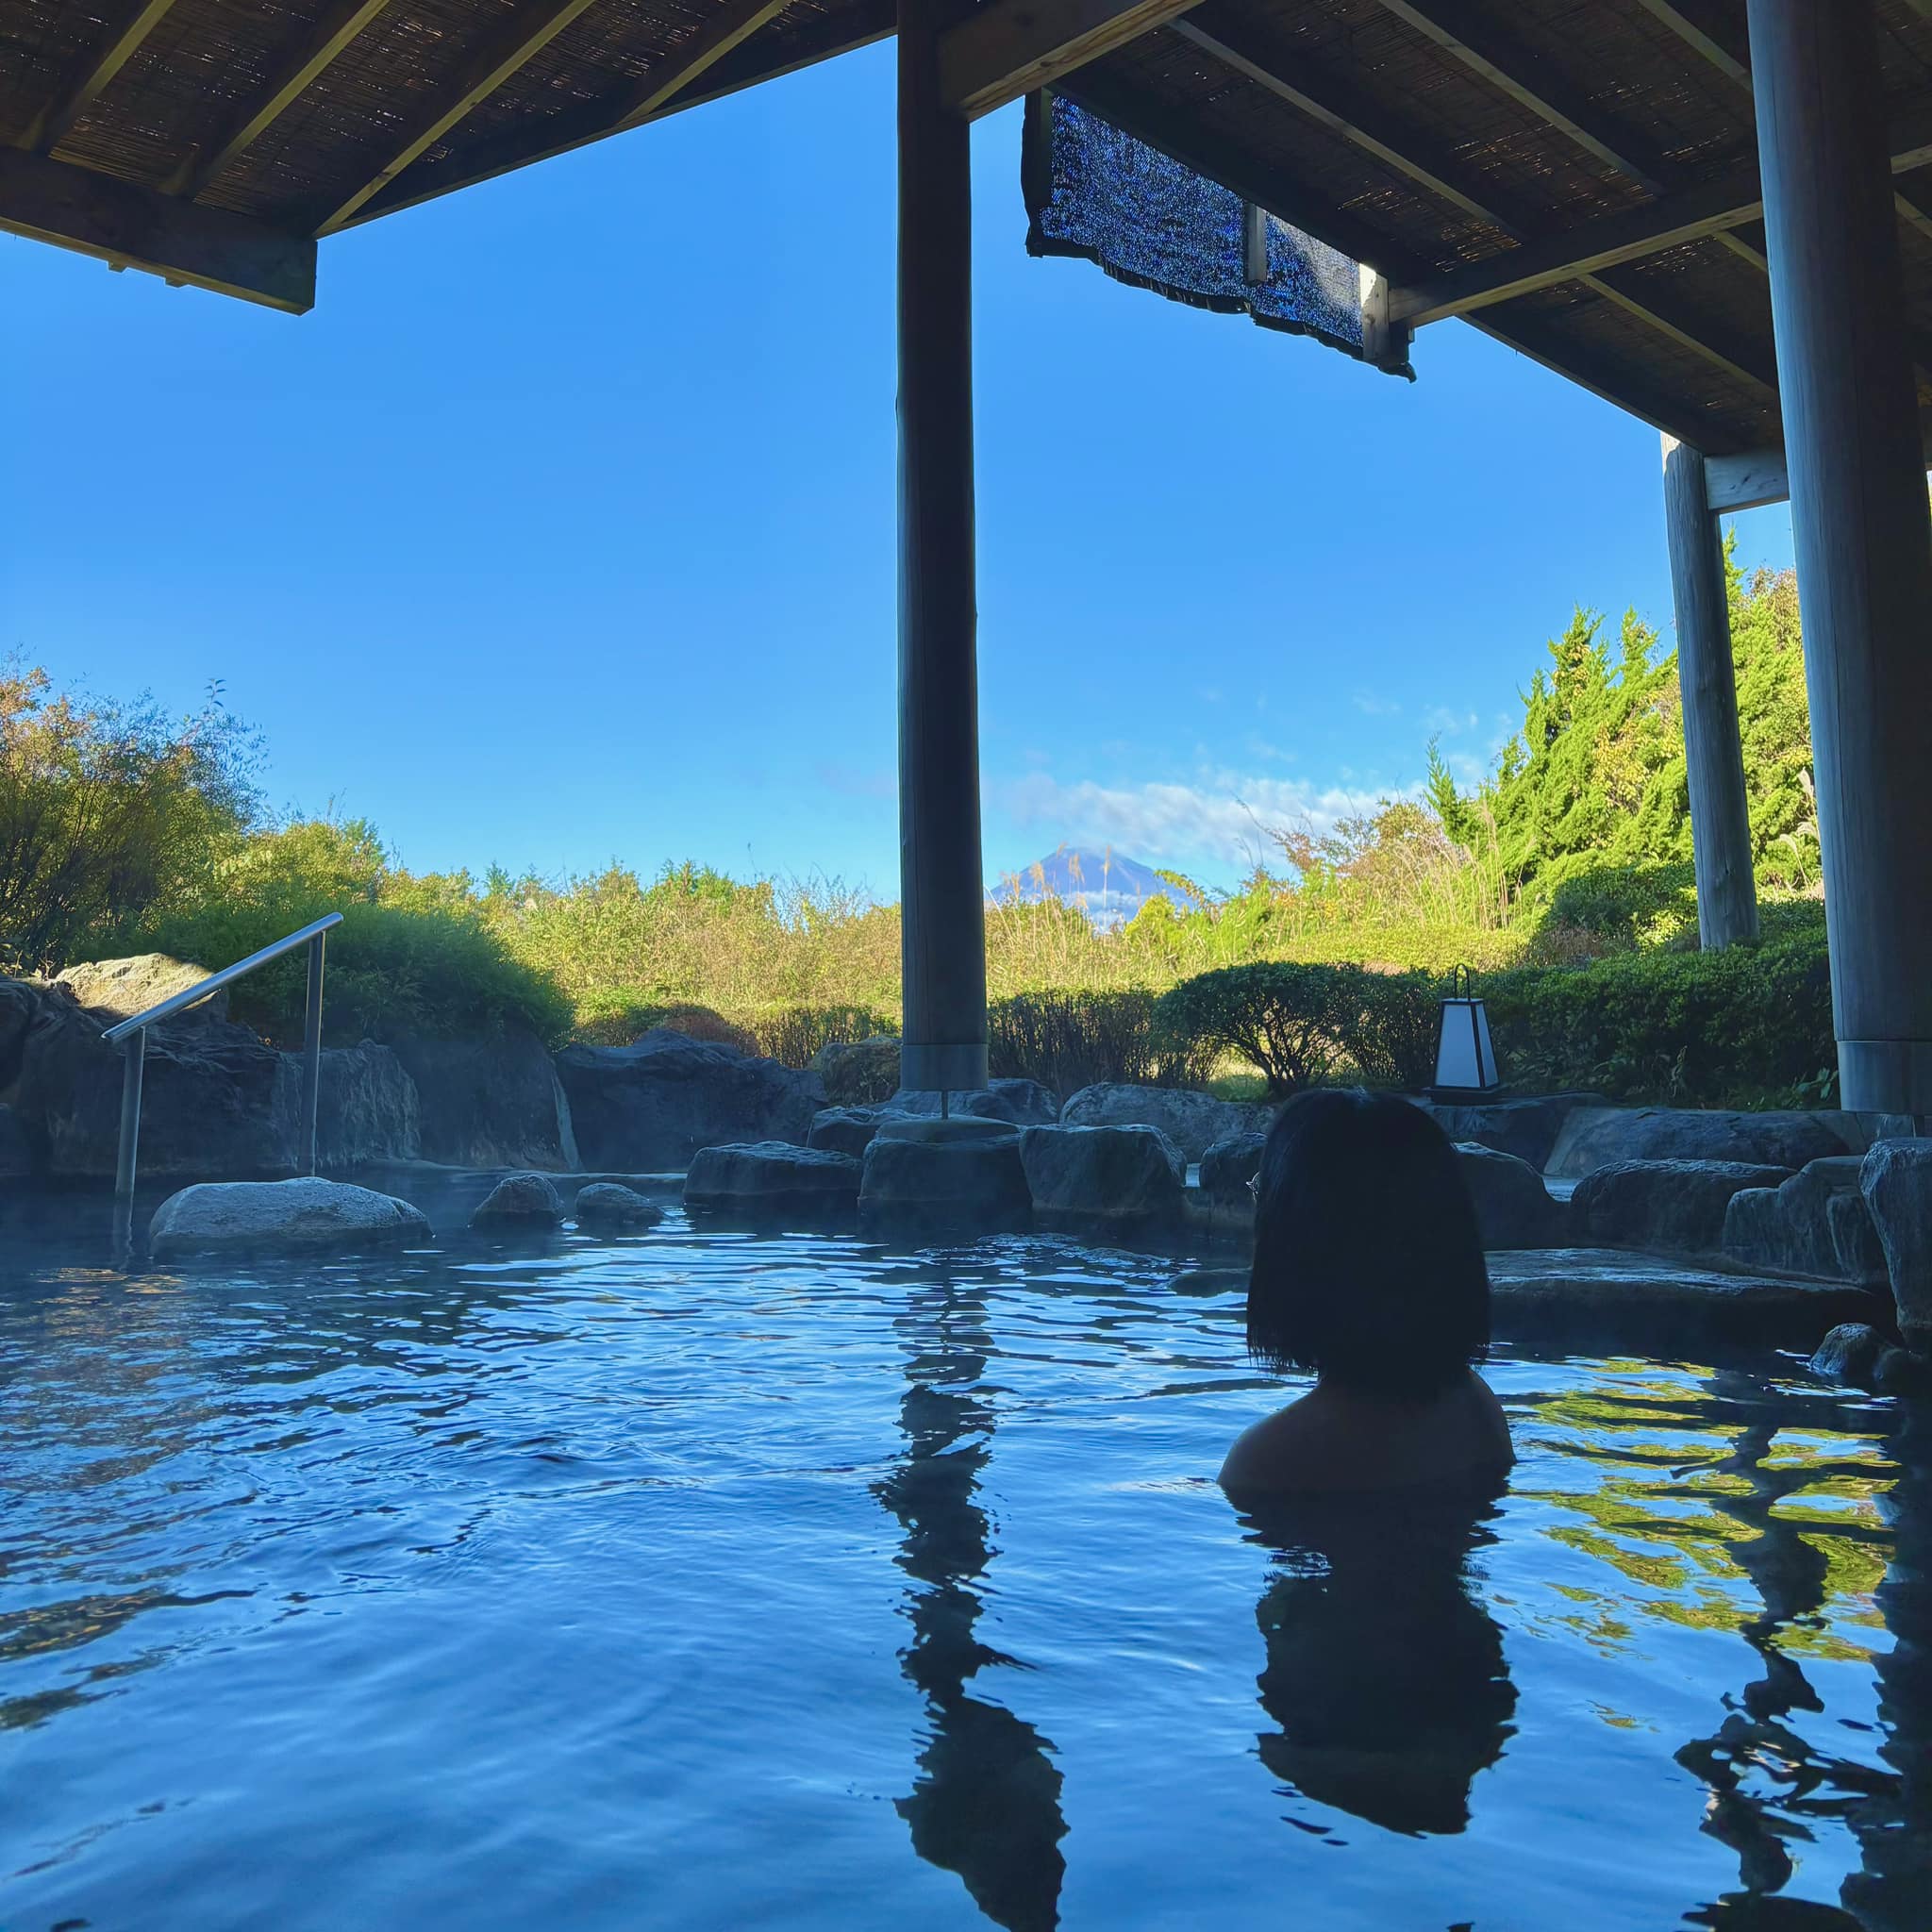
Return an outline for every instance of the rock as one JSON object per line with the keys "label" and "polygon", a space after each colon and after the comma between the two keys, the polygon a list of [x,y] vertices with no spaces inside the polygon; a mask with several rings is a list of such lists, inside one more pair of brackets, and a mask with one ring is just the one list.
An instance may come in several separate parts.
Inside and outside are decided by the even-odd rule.
{"label": "rock", "polygon": [[1475,1143],[1458,1143],[1456,1149],[1464,1178],[1474,1196],[1483,1245],[1486,1250],[1549,1247],[1558,1243],[1565,1220],[1565,1206],[1551,1197],[1539,1172],[1524,1159]]}
{"label": "rock", "polygon": [[747,1057],[727,1046],[658,1027],[623,1049],[572,1045],[556,1058],[583,1159],[597,1167],[652,1170],[686,1168],[701,1147],[772,1139],[804,1145],[814,1116],[824,1105],[824,1090],[817,1073],[789,1069],[774,1060]]}
{"label": "rock", "polygon": [[870,1106],[885,1102],[899,1089],[900,1041],[889,1036],[874,1036],[857,1042],[828,1042],[812,1058],[811,1066],[822,1077],[827,1100],[836,1107]]}
{"label": "rock", "polygon": [[393,1041],[393,1050],[418,1090],[421,1154],[427,1159],[457,1166],[570,1171],[580,1165],[570,1108],[550,1054],[534,1031],[514,1022],[483,1040],[445,1041],[405,1036]]}
{"label": "rock", "polygon": [[189,1256],[345,1252],[427,1241],[431,1232],[426,1219],[407,1202],[351,1184],[307,1177],[269,1182],[253,1181],[197,1184],[168,1197],[155,1212],[149,1230],[149,1256],[158,1263]]}
{"label": "rock", "polygon": [[1799,1170],[1818,1158],[1846,1154],[1848,1143],[1836,1114],[1805,1112],[1730,1112],[1702,1109],[1636,1108],[1575,1106],[1566,1115],[1545,1167],[1554,1177],[1578,1178],[1598,1167],[1631,1160],[1730,1161]]}
{"label": "rock", "polygon": [[1725,1213],[1732,1196],[1746,1189],[1774,1189],[1792,1176],[1790,1169],[1737,1162],[1663,1159],[1614,1162],[1593,1170],[1577,1182],[1571,1202],[1578,1236],[1585,1241],[1608,1247],[1687,1254],[1718,1253],[1723,1246]]}
{"label": "rock", "polygon": [[[334,1171],[395,1160],[421,1158],[419,1089],[390,1047],[367,1041],[355,1047],[325,1049],[321,1057],[318,1111],[318,1156],[321,1168]],[[306,1071],[302,1053],[284,1052],[275,1086],[274,1135],[284,1151],[282,1164],[299,1169],[305,1164],[307,1129],[303,1110]],[[142,1165],[146,1166],[147,1127],[143,1119]]]}
{"label": "rock", "polygon": [[556,1227],[564,1216],[558,1192],[548,1175],[536,1172],[525,1172],[504,1176],[470,1215],[472,1228],[499,1228],[507,1226]]}
{"label": "rock", "polygon": [[[49,983],[66,989],[80,1007],[104,1016],[104,1025],[138,1015],[209,976],[210,969],[155,953],[69,966]],[[177,1015],[175,1024],[197,1021],[226,1021],[229,993],[225,987]]]}
{"label": "rock", "polygon": [[1880,1393],[1917,1396],[1932,1394],[1932,1359],[1907,1349],[1889,1345],[1880,1352],[1874,1369],[1872,1386]]}
{"label": "rock", "polygon": [[609,1182],[595,1182],[579,1189],[575,1200],[574,1216],[580,1225],[615,1229],[645,1227],[657,1224],[662,1217],[662,1208],[627,1186]]}
{"label": "rock", "polygon": [[1034,1210],[1050,1214],[1108,1220],[1140,1220],[1178,1214],[1185,1187],[1186,1166],[1178,1151],[1158,1129],[1141,1125],[1092,1127],[1041,1125],[1026,1127],[1020,1135],[1020,1154]]}
{"label": "rock", "polygon": [[891,1117],[885,1108],[874,1107],[835,1107],[824,1109],[814,1116],[808,1141],[809,1147],[848,1155],[855,1158],[860,1158],[885,1119]]}
{"label": "rock", "polygon": [[700,1150],[693,1158],[685,1182],[684,1202],[688,1211],[700,1213],[850,1209],[858,1198],[861,1169],[856,1157],[769,1140],[754,1143],[719,1145]]}
{"label": "rock", "polygon": [[1869,1320],[1875,1309],[1874,1296],[1844,1285],[1790,1280],[1774,1281],[1647,1257],[1591,1249],[1522,1250],[1490,1257],[1492,1323],[1497,1333],[1557,1338],[1566,1343],[1594,1342],[1619,1352],[1669,1350],[1710,1339],[1739,1339],[1763,1344],[1810,1347],[1821,1333],[1839,1323]]}
{"label": "rock", "polygon": [[1245,1297],[1249,1287],[1250,1272],[1247,1268],[1210,1267],[1185,1270],[1174,1276],[1169,1285],[1173,1292],[1197,1298],[1206,1298],[1238,1294]]}
{"label": "rock", "polygon": [[[1022,1078],[993,1079],[986,1090],[956,1091],[947,1096],[949,1115],[999,1121],[1017,1126],[1053,1124],[1060,1117],[1058,1098],[1041,1083]],[[900,1090],[886,1104],[889,1112],[914,1117],[940,1117],[941,1111],[939,1094]]]}
{"label": "rock", "polygon": [[1480,1144],[1519,1157],[1541,1170],[1548,1163],[1560,1130],[1571,1113],[1580,1107],[1601,1108],[1605,1105],[1601,1095],[1584,1092],[1564,1093],[1464,1105],[1416,1102],[1437,1121],[1453,1142]]}
{"label": "rock", "polygon": [[1264,1106],[1224,1102],[1199,1091],[1102,1082],[1084,1089],[1070,1097],[1059,1113],[1062,1125],[1150,1125],[1159,1128],[1190,1162],[1198,1161],[1213,1142],[1238,1134],[1267,1131],[1274,1110]]}
{"label": "rock", "polygon": [[1267,1137],[1264,1133],[1251,1132],[1228,1136],[1212,1143],[1204,1153],[1199,1162],[1199,1186],[1202,1192],[1219,1203],[1233,1202],[1238,1205],[1252,1198],[1248,1183],[1257,1174]]}
{"label": "rock", "polygon": [[[1031,1200],[1017,1133],[987,1132],[961,1138],[911,1135],[940,1124],[915,1121],[887,1124],[869,1145],[864,1156],[859,1200],[862,1220],[891,1223],[925,1219],[943,1222],[965,1222],[977,1230],[1024,1224],[1030,1217]],[[956,1128],[980,1124],[960,1122]]]}
{"label": "rock", "polygon": [[[193,1015],[151,1027],[144,1066],[139,1160],[142,1174],[246,1176],[289,1174],[307,1158],[301,1055],[277,1052],[246,1027],[196,1010]],[[0,1103],[10,1105],[40,1172],[54,1177],[108,1178],[115,1173],[124,1066],[123,1052],[101,1040],[102,1015],[75,1004],[63,988],[0,981]],[[335,1167],[418,1157],[415,1086],[388,1048],[368,1043],[324,1052],[318,1123],[322,1165]]]}
{"label": "rock", "polygon": [[1865,1323],[1850,1322],[1832,1327],[1807,1364],[1813,1374],[1851,1386],[1869,1387],[1880,1355],[1890,1344],[1886,1337]]}
{"label": "rock", "polygon": [[1859,1157],[1840,1155],[1814,1160],[1774,1190],[1747,1188],[1733,1196],[1726,1209],[1722,1248],[1726,1259],[1742,1266],[1880,1288],[1886,1285],[1884,1254],[1860,1191],[1862,1162]]}
{"label": "rock", "polygon": [[29,1138],[20,1118],[11,1107],[0,1104],[0,1182],[29,1177],[34,1170],[34,1151]]}
{"label": "rock", "polygon": [[1866,1155],[1860,1169],[1860,1188],[1879,1241],[1902,1333],[1908,1342],[1921,1347],[1932,1341],[1932,1140],[1904,1138],[1877,1141]]}

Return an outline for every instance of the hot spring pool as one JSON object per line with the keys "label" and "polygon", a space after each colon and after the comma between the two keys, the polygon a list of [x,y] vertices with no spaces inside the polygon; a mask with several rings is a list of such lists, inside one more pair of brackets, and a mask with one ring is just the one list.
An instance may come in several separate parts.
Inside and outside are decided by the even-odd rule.
{"label": "hot spring pool", "polygon": [[29,1265],[0,1288],[0,1926],[26,1928],[962,1927],[1833,1927],[1932,1926],[1932,1452],[1893,1403],[1824,1391],[1773,1354],[1702,1364],[1503,1354],[1492,1367],[1523,1458],[1497,1515],[1445,1538],[1360,1512],[1266,1533],[1238,1520],[1211,1480],[1226,1442],[1280,1392],[1244,1361],[1237,1300],[1176,1293],[1172,1262],[1038,1237],[900,1254],[840,1238],[697,1235],[676,1215],[643,1239],[218,1275],[134,1277]]}

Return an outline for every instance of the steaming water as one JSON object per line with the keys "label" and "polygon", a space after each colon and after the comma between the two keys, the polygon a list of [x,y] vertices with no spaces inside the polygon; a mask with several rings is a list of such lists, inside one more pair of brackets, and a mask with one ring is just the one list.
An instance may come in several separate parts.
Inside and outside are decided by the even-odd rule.
{"label": "steaming water", "polygon": [[1523,1457],[1496,1515],[1444,1529],[1354,1509],[1323,1523],[1243,1524],[1210,1480],[1225,1443],[1282,1391],[1244,1362],[1236,1301],[1176,1293],[1171,1262],[1041,1238],[899,1254],[832,1237],[695,1236],[676,1214],[643,1239],[510,1255],[477,1246],[376,1263],[133,1279],[33,1265],[0,1287],[0,1924],[25,1928],[965,1927],[1915,1927],[1932,1925],[1932,1456],[1894,1405],[1817,1389],[1774,1355],[1692,1365],[1509,1353],[1492,1366]]}

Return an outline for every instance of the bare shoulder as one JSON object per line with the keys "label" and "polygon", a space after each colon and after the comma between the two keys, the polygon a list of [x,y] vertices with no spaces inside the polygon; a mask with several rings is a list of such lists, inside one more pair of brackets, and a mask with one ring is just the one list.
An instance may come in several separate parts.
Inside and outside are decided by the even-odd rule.
{"label": "bare shoulder", "polygon": [[1324,1457],[1327,1433],[1306,1396],[1248,1426],[1235,1441],[1224,1462],[1218,1478],[1223,1488],[1233,1491],[1281,1487],[1284,1471],[1295,1471],[1305,1481],[1309,1474],[1308,1465]]}

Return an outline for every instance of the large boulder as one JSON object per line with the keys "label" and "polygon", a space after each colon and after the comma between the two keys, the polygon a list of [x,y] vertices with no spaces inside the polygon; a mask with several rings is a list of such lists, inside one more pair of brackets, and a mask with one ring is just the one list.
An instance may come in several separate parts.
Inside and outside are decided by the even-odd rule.
{"label": "large boulder", "polygon": [[486,1039],[455,1041],[404,1037],[393,1041],[393,1052],[413,1079],[418,1094],[422,1158],[447,1164],[474,1168],[511,1167],[569,1172],[581,1165],[570,1108],[551,1056],[537,1034],[525,1024],[509,1024]]}
{"label": "large boulder", "polygon": [[1739,1162],[1669,1160],[1618,1161],[1593,1170],[1576,1183],[1571,1205],[1577,1238],[1591,1244],[1664,1253],[1714,1254],[1723,1248],[1725,1215],[1732,1196],[1747,1189],[1774,1189],[1792,1176],[1790,1169]]}
{"label": "large boulder", "polygon": [[926,1220],[968,1225],[978,1231],[1022,1224],[1030,1217],[1031,1198],[1017,1132],[917,1135],[905,1131],[937,1126],[933,1122],[892,1123],[870,1142],[864,1157],[859,1199],[862,1220],[884,1225]]}
{"label": "large boulder", "polygon": [[1082,1219],[1137,1221],[1178,1215],[1185,1188],[1186,1165],[1176,1148],[1158,1129],[1142,1125],[1090,1127],[1037,1124],[1020,1133],[1021,1158],[1035,1211]]}
{"label": "large boulder", "polygon": [[728,1046],[658,1027],[625,1048],[572,1045],[556,1057],[582,1158],[595,1167],[646,1171],[688,1168],[699,1149],[723,1143],[774,1140],[804,1145],[815,1115],[824,1105],[824,1086],[817,1073],[789,1069],[774,1059],[748,1057]]}
{"label": "large boulder", "polygon": [[1212,1143],[1202,1155],[1199,1164],[1199,1186],[1202,1192],[1218,1203],[1238,1205],[1252,1199],[1250,1183],[1257,1176],[1267,1137],[1263,1132],[1249,1132],[1228,1136]]}
{"label": "large boulder", "polygon": [[663,1209],[637,1191],[617,1182],[600,1181],[583,1186],[575,1196],[574,1216],[582,1228],[614,1231],[652,1226],[661,1220]]}
{"label": "large boulder", "polygon": [[1885,1253],[1861,1191],[1861,1158],[1842,1155],[1816,1159],[1774,1189],[1745,1189],[1733,1196],[1726,1208],[1722,1245],[1724,1257],[1739,1265],[1873,1288],[1887,1286]]}
{"label": "large boulder", "polygon": [[1566,1205],[1552,1198],[1538,1170],[1524,1159],[1475,1143],[1458,1143],[1456,1148],[1461,1172],[1474,1200],[1482,1244],[1486,1250],[1542,1248],[1554,1246],[1562,1239]]}
{"label": "large boulder", "polygon": [[1214,1142],[1237,1134],[1268,1130],[1274,1111],[1266,1106],[1226,1102],[1194,1090],[1159,1088],[1122,1083],[1099,1083],[1081,1090],[1067,1100],[1060,1111],[1060,1124],[1071,1126],[1145,1125],[1159,1128],[1190,1162],[1198,1161]]}
{"label": "large boulder", "polygon": [[900,1041],[891,1036],[874,1036],[857,1042],[829,1042],[815,1055],[810,1064],[822,1078],[828,1102],[837,1107],[870,1106],[885,1102],[899,1090]]}
{"label": "large boulder", "polygon": [[693,1158],[685,1181],[684,1201],[687,1210],[695,1214],[745,1214],[849,1210],[858,1198],[861,1163],[850,1155],[775,1141],[721,1145],[700,1150]]}
{"label": "large boulder", "polygon": [[34,1153],[31,1141],[19,1116],[11,1107],[0,1103],[0,1182],[28,1178],[34,1171]]}
{"label": "large boulder", "polygon": [[473,1229],[555,1228],[564,1218],[561,1199],[554,1183],[546,1174],[531,1171],[505,1175],[475,1208],[469,1220]]}
{"label": "large boulder", "polygon": [[1902,1334],[1918,1347],[1932,1344],[1932,1139],[1896,1139],[1877,1141],[1864,1158],[1860,1171],[1860,1189],[1879,1239]]}
{"label": "large boulder", "polygon": [[[1059,1117],[1058,1098],[1041,1083],[1025,1078],[998,1078],[991,1081],[986,1089],[955,1091],[946,1096],[945,1111],[950,1115],[996,1121],[1016,1126],[1054,1124]],[[887,1104],[887,1111],[911,1117],[933,1118],[941,1114],[941,1097],[938,1093],[899,1090]]]}
{"label": "large boulder", "polygon": [[1800,1170],[1813,1160],[1845,1154],[1851,1144],[1837,1114],[1806,1112],[1731,1112],[1710,1109],[1637,1108],[1575,1106],[1566,1115],[1545,1167],[1555,1177],[1578,1178],[1598,1167],[1633,1160],[1731,1161]]}
{"label": "large boulder", "polygon": [[860,1158],[885,1121],[892,1116],[884,1108],[838,1106],[825,1108],[815,1114],[808,1140],[808,1146]]}
{"label": "large boulder", "polygon": [[345,1183],[308,1177],[286,1180],[206,1183],[192,1186],[165,1199],[156,1211],[148,1230],[151,1259],[163,1262],[190,1256],[306,1255],[395,1246],[429,1240],[431,1228],[419,1210],[400,1199]]}
{"label": "large boulder", "polygon": [[[56,975],[50,984],[65,989],[80,1007],[103,1015],[104,1025],[137,1016],[208,977],[209,969],[157,953],[72,965]],[[177,1015],[178,1020],[224,1021],[227,1019],[229,991],[224,987]]]}
{"label": "large boulder", "polygon": [[[307,1155],[302,1055],[278,1052],[247,1028],[196,1009],[149,1029],[143,1075],[138,1165],[144,1175],[284,1175],[301,1166]],[[125,1060],[122,1049],[106,1044],[100,1033],[112,1017],[76,1004],[64,985],[0,981],[0,1104],[10,1105],[38,1172],[55,1177],[103,1178],[115,1173]],[[319,1163],[328,1168],[418,1157],[417,1093],[407,1073],[388,1048],[365,1042],[323,1053],[318,1116]]]}
{"label": "large boulder", "polygon": [[1571,1113],[1580,1107],[1603,1107],[1602,1095],[1585,1092],[1566,1093],[1457,1105],[1419,1101],[1415,1103],[1431,1114],[1453,1142],[1478,1144],[1519,1157],[1541,1170],[1549,1160],[1560,1130]]}

